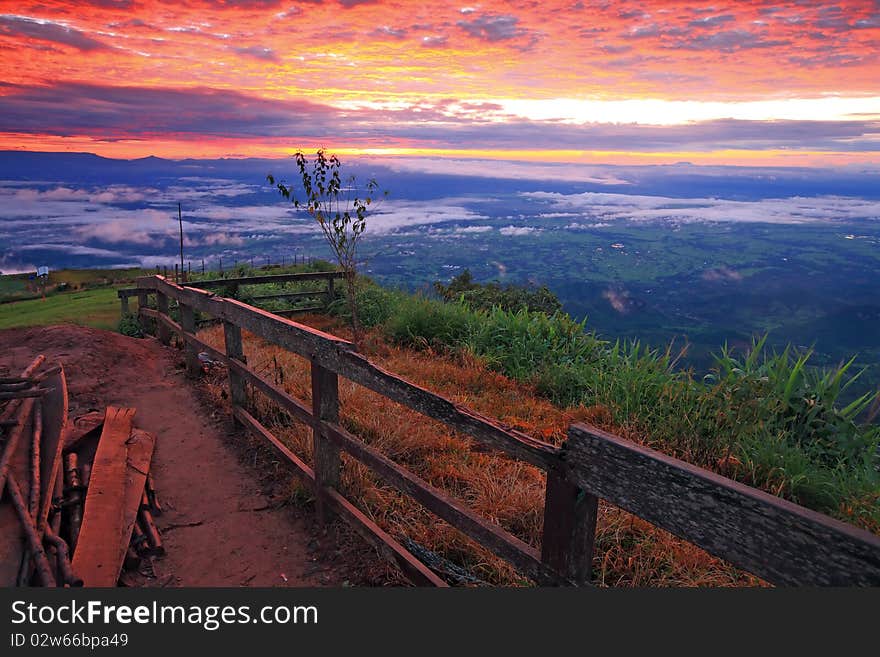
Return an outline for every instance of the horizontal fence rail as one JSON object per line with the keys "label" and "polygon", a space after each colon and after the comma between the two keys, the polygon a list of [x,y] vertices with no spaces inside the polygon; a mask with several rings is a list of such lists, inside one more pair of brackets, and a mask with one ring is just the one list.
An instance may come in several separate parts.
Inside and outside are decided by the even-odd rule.
{"label": "horizontal fence rail", "polygon": [[[514,566],[519,572],[541,585],[590,585],[598,502],[600,498],[654,524],[771,583],[783,585],[880,585],[880,537],[581,423],[571,426],[562,448],[545,443],[414,384],[372,363],[347,341],[269,312],[195,287],[177,285],[160,276],[138,278],[136,290],[119,291],[125,313],[129,296],[138,296],[141,327],[155,323],[157,337],[166,345],[174,333],[183,342],[188,374],[200,373],[199,352],[227,366],[234,420],[271,446],[291,470],[314,492],[320,522],[340,516],[417,585],[446,586],[444,581],[354,506],[338,490],[342,451],[370,469],[376,476]],[[540,552],[425,481],[342,428],[339,422],[339,375],[444,424],[489,449],[547,471],[542,544]],[[242,330],[310,360],[312,369],[312,405],[302,402],[246,366],[242,348]],[[314,465],[307,465],[247,411],[247,385],[266,396],[295,419],[313,429]],[[225,351],[202,342],[195,333],[195,312],[208,315],[224,324]],[[286,275],[216,280],[217,285],[254,284]],[[178,301],[180,323],[168,317],[169,299]],[[147,307],[147,295],[156,295],[156,309]]]}

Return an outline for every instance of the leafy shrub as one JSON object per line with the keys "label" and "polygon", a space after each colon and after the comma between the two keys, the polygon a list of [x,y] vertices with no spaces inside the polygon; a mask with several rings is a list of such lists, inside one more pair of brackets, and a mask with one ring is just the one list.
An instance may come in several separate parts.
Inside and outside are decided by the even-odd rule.
{"label": "leafy shrub", "polygon": [[142,338],[144,335],[139,324],[137,316],[131,313],[128,313],[120,318],[118,325],[118,332],[129,337]]}
{"label": "leafy shrub", "polygon": [[562,311],[562,304],[553,292],[545,286],[536,287],[507,285],[503,286],[496,282],[482,284],[474,282],[470,270],[466,269],[447,285],[438,281],[434,283],[434,288],[445,301],[459,301],[476,310],[490,310],[497,307],[509,311],[526,310],[532,312],[542,312],[550,315]]}

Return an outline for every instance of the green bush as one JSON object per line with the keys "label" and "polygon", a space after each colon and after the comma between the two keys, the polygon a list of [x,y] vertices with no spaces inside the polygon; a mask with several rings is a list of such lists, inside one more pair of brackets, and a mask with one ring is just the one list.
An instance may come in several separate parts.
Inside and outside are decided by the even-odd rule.
{"label": "green bush", "polygon": [[503,286],[496,282],[482,284],[474,282],[470,270],[466,269],[446,286],[438,281],[434,283],[435,290],[445,301],[458,301],[476,310],[491,310],[495,308],[511,311],[523,310],[551,315],[562,310],[562,304],[553,292],[545,286],[536,287],[507,285]]}
{"label": "green bush", "polygon": [[126,336],[140,338],[145,337],[140,327],[137,316],[131,313],[128,313],[120,318],[118,325],[118,332]]}

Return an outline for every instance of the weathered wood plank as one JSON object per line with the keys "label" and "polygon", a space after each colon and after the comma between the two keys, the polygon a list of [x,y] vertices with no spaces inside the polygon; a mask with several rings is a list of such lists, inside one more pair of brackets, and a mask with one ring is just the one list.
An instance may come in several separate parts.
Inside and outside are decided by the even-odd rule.
{"label": "weathered wood plank", "polygon": [[[154,434],[138,429],[133,429],[126,443],[127,449],[125,460],[124,483],[124,494],[122,499],[118,502],[121,506],[121,522],[117,539],[117,555],[113,566],[118,578],[129,546],[134,525],[137,523],[141,500],[144,494],[147,475],[149,471],[156,440]],[[112,542],[114,536],[106,536],[106,540]]]}
{"label": "weathered wood plank", "polygon": [[598,498],[567,481],[557,471],[549,471],[547,477],[544,513],[541,559],[548,567],[578,585],[589,585],[592,579],[591,568],[595,536],[598,506]]}
{"label": "weathered wood plank", "polygon": [[158,317],[157,328],[157,337],[163,345],[170,345],[171,332],[168,325],[162,321],[163,317],[168,317],[169,311],[169,307],[168,296],[162,292],[157,292],[156,296]]}
{"label": "weathered wood plank", "polygon": [[[194,346],[190,342],[184,341],[184,351],[187,375],[192,378],[198,377],[201,372],[201,366],[198,357],[198,353]],[[191,334],[195,334],[195,317],[193,307],[181,303],[179,307],[180,311],[180,325],[183,332]]]}
{"label": "weathered wood plank", "polygon": [[386,560],[397,566],[414,585],[421,586],[449,587],[447,583],[438,576],[347,500],[335,489],[322,489],[318,495],[324,498],[324,503],[338,515],[344,519],[368,542],[373,545]]}
{"label": "weathered wood plank", "polygon": [[560,579],[548,566],[542,563],[538,551],[500,527],[483,519],[463,504],[447,495],[361,441],[334,423],[321,423],[325,434],[338,446],[366,465],[387,483],[416,500],[430,511],[513,565],[522,573],[541,584],[559,583]]}
{"label": "weathered wood plank", "polygon": [[425,415],[443,422],[453,429],[471,436],[483,444],[543,469],[559,467],[559,449],[516,430],[503,426],[498,422],[407,381],[375,365],[358,353],[347,351],[340,354],[338,372],[347,378]]}
{"label": "weathered wood plank", "polygon": [[269,397],[296,419],[311,426],[314,424],[314,417],[310,409],[301,401],[291,396],[285,391],[265,380],[252,370],[237,361],[232,360],[228,362],[228,366],[246,379],[258,390]]}
{"label": "weathered wood plank", "polygon": [[139,287],[151,285],[180,300],[182,296],[195,308],[225,319],[276,345],[310,359],[328,370],[333,371],[428,416],[439,420],[456,430],[469,435],[487,446],[545,469],[559,467],[559,449],[512,429],[411,383],[373,364],[363,356],[353,351],[353,345],[337,337],[278,316],[235,300],[212,297],[206,292],[183,288],[164,281],[160,276],[137,280]]}
{"label": "weathered wood plank", "polygon": [[206,280],[187,283],[183,286],[207,289],[237,285],[250,285],[273,284],[292,282],[301,282],[344,277],[343,272],[304,272],[306,273],[285,274]]}
{"label": "weathered wood plank", "polygon": [[322,296],[326,295],[326,290],[312,290],[310,291],[295,292],[253,296],[250,298],[254,301],[261,301],[277,299],[296,299]]}
{"label": "weathered wood plank", "polygon": [[233,413],[237,420],[245,427],[268,442],[284,460],[286,465],[311,489],[315,490],[315,480],[314,471],[275,436],[250,414],[241,407],[233,406]]}
{"label": "weathered wood plank", "polygon": [[290,309],[277,310],[271,311],[278,316],[287,317],[305,313],[323,311],[325,307],[322,305],[317,305],[311,306]]}
{"label": "weathered wood plank", "polygon": [[[313,457],[316,486],[319,490],[329,488],[338,489],[341,470],[341,460],[339,447],[330,440],[326,430],[326,426],[323,422],[313,424]],[[339,423],[339,404],[338,375],[313,361],[311,365],[312,400],[312,413],[315,419],[333,423]],[[322,525],[330,520],[328,511],[319,495],[317,507],[318,520]]]}
{"label": "weathered wood plank", "polygon": [[268,311],[257,308],[232,299],[225,299],[223,303],[222,317],[246,330],[276,345],[315,361],[327,369],[335,370],[339,360],[339,351],[351,349],[351,343],[329,334],[278,316]]}
{"label": "weathered wood plank", "polygon": [[138,319],[140,328],[143,333],[146,334],[150,332],[150,323],[148,320],[149,314],[143,311],[153,310],[148,308],[148,294],[143,290],[139,290],[138,295]]}
{"label": "weathered wood plank", "polygon": [[566,478],[586,490],[774,584],[791,585],[880,586],[880,537],[787,501],[646,448],[585,424],[576,424],[569,428],[569,437],[563,447]]}
{"label": "weathered wood plank", "polygon": [[127,442],[131,434],[135,409],[107,407],[104,426],[93,463],[80,531],[72,564],[73,569],[83,580],[86,587],[111,587],[116,585],[119,574],[119,538],[123,532],[123,502],[125,495],[127,467]]}

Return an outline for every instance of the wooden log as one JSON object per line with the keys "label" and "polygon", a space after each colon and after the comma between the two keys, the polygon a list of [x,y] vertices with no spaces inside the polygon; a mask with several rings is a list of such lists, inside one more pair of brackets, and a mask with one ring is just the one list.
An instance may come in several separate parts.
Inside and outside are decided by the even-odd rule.
{"label": "wooden log", "polygon": [[151,554],[162,557],[165,553],[165,549],[161,537],[149,510],[141,509],[138,513],[138,523],[143,532],[146,537],[150,550]]}
{"label": "wooden log", "polygon": [[880,537],[790,502],[641,446],[585,424],[571,425],[564,447],[565,477],[580,487],[774,584],[822,586],[880,586]]}
{"label": "wooden log", "polygon": [[18,515],[28,546],[30,558],[33,560],[38,578],[43,586],[56,587],[56,581],[51,569],[47,555],[42,545],[41,538],[38,534],[36,524],[32,516],[28,513],[27,504],[22,494],[14,474],[10,473],[6,478],[5,486],[13,507]]}
{"label": "wooden log", "polygon": [[416,500],[430,511],[513,565],[521,572],[541,584],[558,584],[561,578],[542,562],[539,553],[533,548],[500,527],[485,520],[463,504],[447,495],[364,443],[337,425],[322,422],[323,433],[337,445],[366,465],[387,483]]}
{"label": "wooden log", "polygon": [[564,578],[578,585],[590,585],[592,578],[592,563],[598,508],[598,498],[567,481],[557,471],[549,471],[547,477],[542,540],[541,561]]}
{"label": "wooden log", "polygon": [[[244,356],[241,331],[239,327],[229,321],[224,321],[225,354],[227,361],[232,360],[240,362],[244,362]],[[231,367],[227,367],[229,390],[230,388],[230,398],[233,405],[243,407],[247,404],[247,394],[244,380],[236,370]]]}
{"label": "wooden log", "polygon": [[28,389],[11,392],[0,392],[0,400],[15,400],[41,397],[47,393],[50,390],[46,388],[28,388]]}
{"label": "wooden log", "polygon": [[83,580],[74,574],[70,561],[70,553],[67,543],[61,538],[56,533],[50,526],[46,526],[44,533],[44,538],[53,548],[56,555],[61,581],[68,586],[73,587],[83,587]]}
{"label": "wooden log", "polygon": [[126,489],[127,457],[127,442],[132,432],[132,423],[136,409],[107,407],[103,430],[93,462],[90,485],[87,493],[82,523],[72,565],[74,569],[82,578],[86,586],[116,586],[124,550],[120,555],[120,542],[123,531],[123,505]]}
{"label": "wooden log", "polygon": [[150,552],[150,547],[145,534],[139,523],[137,523],[133,526],[130,543],[130,547],[134,549],[139,555],[145,556],[149,556]]}
{"label": "wooden log", "polygon": [[[339,485],[341,461],[339,448],[329,439],[323,422],[313,425],[313,462],[317,489],[331,488],[336,490]],[[322,367],[313,361],[311,367],[312,395],[312,414],[316,419],[331,423],[338,423],[339,410],[338,375]],[[325,525],[331,518],[319,495],[317,507],[318,522]]]}
{"label": "wooden log", "polygon": [[47,381],[52,385],[52,391],[46,394],[41,401],[42,423],[41,452],[42,456],[40,465],[41,479],[40,509],[37,517],[38,531],[42,532],[46,525],[52,502],[52,491],[59,472],[62,468],[62,454],[68,418],[69,404],[66,376],[63,367],[59,366]]}
{"label": "wooden log", "polygon": [[40,508],[40,499],[41,487],[40,483],[41,469],[41,453],[40,451],[42,439],[42,408],[39,398],[34,402],[31,453],[31,462],[30,475],[31,473],[29,500],[29,512],[32,517],[37,518]]}
{"label": "wooden log", "polygon": [[68,493],[66,501],[66,506],[68,510],[68,524],[71,549],[75,551],[77,544],[82,522],[82,502],[83,496],[78,467],[78,456],[75,452],[66,454],[64,472],[66,485]]}
{"label": "wooden log", "polygon": [[[16,416],[21,400],[13,400],[8,404],[0,415],[0,424],[5,424],[12,420]],[[36,357],[22,372],[19,378],[25,379],[30,378],[45,361],[45,356],[41,354]],[[0,488],[0,495],[1,497],[4,489]]]}
{"label": "wooden log", "polygon": [[151,473],[148,472],[145,489],[147,494],[150,507],[154,515],[162,515],[163,509],[159,501],[154,485]]}
{"label": "wooden log", "polygon": [[22,436],[28,426],[32,414],[34,403],[34,399],[30,398],[24,400],[20,407],[16,425],[11,429],[3,447],[2,455],[0,455],[0,501],[5,490],[6,480],[10,473],[10,466],[17,449]]}

